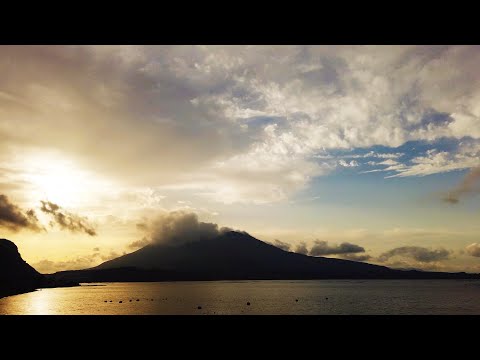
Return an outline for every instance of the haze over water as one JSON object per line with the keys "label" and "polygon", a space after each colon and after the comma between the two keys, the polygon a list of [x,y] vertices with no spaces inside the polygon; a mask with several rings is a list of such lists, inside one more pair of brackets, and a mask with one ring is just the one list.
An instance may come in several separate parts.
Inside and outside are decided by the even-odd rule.
{"label": "haze over water", "polygon": [[309,281],[234,281],[188,282],[128,283],[104,283],[97,286],[85,285],[80,287],[43,289],[33,292],[0,299],[0,314],[57,314],[100,315],[104,314],[129,315],[155,314],[162,315],[176,315],[205,314],[212,315],[229,314],[233,315],[264,314],[293,315],[310,315],[410,314],[480,314],[480,282],[475,280],[313,280]]}

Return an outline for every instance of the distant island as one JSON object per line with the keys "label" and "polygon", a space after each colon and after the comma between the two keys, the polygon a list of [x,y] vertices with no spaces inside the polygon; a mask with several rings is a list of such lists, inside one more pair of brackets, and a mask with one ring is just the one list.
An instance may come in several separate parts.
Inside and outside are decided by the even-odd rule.
{"label": "distant island", "polygon": [[285,251],[255,238],[244,232],[229,231],[211,239],[207,239],[176,245],[148,245],[134,252],[103,263],[93,268],[82,270],[63,271],[47,275],[40,274],[22,259],[15,244],[8,240],[0,239],[0,297],[12,294],[25,292],[44,287],[75,286],[82,282],[129,282],[227,280],[303,280],[326,279],[480,279],[480,274],[436,272],[412,270],[397,270],[382,266],[347,260],[309,256]]}

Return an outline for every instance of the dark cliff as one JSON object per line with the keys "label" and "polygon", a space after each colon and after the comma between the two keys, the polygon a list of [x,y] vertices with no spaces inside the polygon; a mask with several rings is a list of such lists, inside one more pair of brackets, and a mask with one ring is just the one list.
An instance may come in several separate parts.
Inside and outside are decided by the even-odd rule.
{"label": "dark cliff", "polygon": [[79,284],[68,280],[59,280],[52,277],[41,274],[23,260],[16,245],[12,242],[6,239],[0,239],[0,297],[18,294],[33,291],[39,288],[43,288],[67,286],[74,286]]}
{"label": "dark cliff", "polygon": [[39,273],[22,259],[17,247],[13,242],[5,239],[0,239],[0,297],[15,294],[32,291],[44,284],[45,280],[43,275]]}

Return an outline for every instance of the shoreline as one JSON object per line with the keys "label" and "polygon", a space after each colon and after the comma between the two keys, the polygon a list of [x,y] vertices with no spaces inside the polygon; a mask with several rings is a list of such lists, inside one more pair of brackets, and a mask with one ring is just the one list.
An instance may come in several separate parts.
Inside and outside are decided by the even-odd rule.
{"label": "shoreline", "polygon": [[33,288],[35,289],[31,289],[12,292],[2,293],[0,293],[0,299],[13,296],[19,295],[36,291],[39,289],[37,288]]}

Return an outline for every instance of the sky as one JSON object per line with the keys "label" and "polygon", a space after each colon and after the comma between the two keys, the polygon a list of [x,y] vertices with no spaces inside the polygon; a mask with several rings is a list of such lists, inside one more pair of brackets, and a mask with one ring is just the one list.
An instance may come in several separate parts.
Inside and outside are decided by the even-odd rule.
{"label": "sky", "polygon": [[41,272],[86,268],[142,247],[151,241],[151,223],[182,224],[186,219],[241,230],[284,249],[311,255],[343,258],[407,269],[480,272],[480,228],[479,215],[480,169],[480,46],[293,46],[0,46],[0,237],[15,241],[24,259]]}

